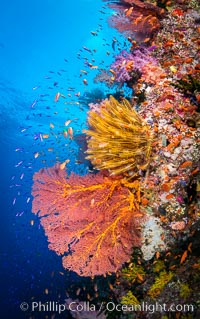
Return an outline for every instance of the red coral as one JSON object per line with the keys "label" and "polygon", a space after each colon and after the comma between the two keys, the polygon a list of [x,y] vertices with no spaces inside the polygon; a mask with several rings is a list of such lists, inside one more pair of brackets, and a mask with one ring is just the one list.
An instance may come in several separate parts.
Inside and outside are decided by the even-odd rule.
{"label": "red coral", "polygon": [[66,173],[57,166],[41,170],[34,174],[34,182],[32,193],[34,197],[32,211],[41,217],[41,223],[49,240],[49,248],[53,250],[58,254],[63,255],[63,266],[68,269],[72,270],[83,276],[89,276],[105,274],[107,272],[114,272],[121,267],[123,263],[129,260],[133,246],[140,246],[139,226],[143,218],[142,214],[138,212],[138,201],[140,200],[139,187],[139,182],[137,181],[130,184],[132,191],[126,185],[128,183],[121,179],[111,178],[104,172],[82,176],[72,174],[66,179]]}

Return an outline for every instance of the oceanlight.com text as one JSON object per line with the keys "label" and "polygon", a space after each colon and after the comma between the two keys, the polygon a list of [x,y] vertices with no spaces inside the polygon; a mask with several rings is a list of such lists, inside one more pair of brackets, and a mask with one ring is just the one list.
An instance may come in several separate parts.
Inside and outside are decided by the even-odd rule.
{"label": "oceanlight.com text", "polygon": [[155,302],[154,304],[150,304],[146,302],[142,302],[141,304],[132,305],[120,304],[116,304],[112,302],[108,302],[106,305],[106,310],[110,311],[111,312],[115,310],[115,311],[124,312],[135,312],[139,311],[152,313],[157,312],[194,312],[194,305],[190,304],[174,304],[168,305],[164,303],[162,304]]}
{"label": "oceanlight.com text", "polygon": [[67,305],[63,303],[62,305],[57,302],[51,301],[44,303],[40,301],[34,301],[29,304],[26,302],[22,302],[20,305],[21,310],[25,312],[28,310],[34,312],[58,312],[59,314],[69,309],[72,312],[100,312],[105,309],[110,312],[116,311],[121,312],[145,312],[150,313],[159,312],[163,313],[164,312],[194,312],[194,305],[190,304],[174,304],[168,305],[164,303],[162,304],[155,302],[154,304],[150,304],[145,302],[135,305],[115,304],[114,302],[110,302],[106,303],[102,302],[101,304],[97,305],[88,302],[72,302]]}

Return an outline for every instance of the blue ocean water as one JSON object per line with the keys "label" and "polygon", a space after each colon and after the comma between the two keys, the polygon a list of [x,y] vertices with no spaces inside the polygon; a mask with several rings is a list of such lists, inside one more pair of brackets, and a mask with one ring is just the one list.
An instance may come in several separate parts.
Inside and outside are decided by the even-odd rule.
{"label": "blue ocean water", "polygon": [[[66,297],[66,292],[70,285],[81,280],[75,274],[64,271],[60,257],[48,249],[47,240],[37,218],[31,212],[31,188],[33,174],[40,168],[54,164],[58,160],[70,159],[69,170],[76,170],[74,163],[78,151],[77,144],[73,141],[66,142],[62,134],[65,120],[72,119],[75,133],[79,135],[86,124],[87,107],[81,107],[75,103],[79,98],[74,94],[80,92],[81,96],[97,87],[92,80],[98,70],[88,68],[87,62],[105,67],[111,63],[113,57],[112,40],[116,31],[108,27],[106,20],[110,10],[101,7],[106,4],[99,0],[79,0],[75,1],[61,0],[41,0],[20,1],[9,0],[1,3],[0,18],[0,90],[1,98],[0,102],[1,166],[0,200],[1,216],[0,230],[1,238],[0,250],[1,262],[1,311],[0,317],[4,319],[11,318],[31,318],[30,311],[24,312],[20,310],[20,304],[26,301],[29,305],[32,300],[38,300],[45,302],[50,300],[63,301]],[[57,137],[52,135],[47,141],[40,136],[48,133],[50,124],[54,126]],[[61,92],[65,97],[60,104],[53,103],[56,92]],[[84,85],[83,80],[85,76],[80,69],[89,69],[87,76],[88,85]],[[78,172],[84,174],[86,167],[79,165]],[[102,90],[105,94],[105,89],[102,85]],[[90,34],[97,31],[97,35]],[[40,318],[38,315],[32,318]]]}

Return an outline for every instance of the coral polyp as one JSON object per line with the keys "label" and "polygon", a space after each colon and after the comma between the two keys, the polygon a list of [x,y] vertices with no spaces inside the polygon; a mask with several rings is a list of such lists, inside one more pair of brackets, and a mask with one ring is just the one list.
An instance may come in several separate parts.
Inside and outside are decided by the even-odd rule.
{"label": "coral polyp", "polygon": [[138,173],[139,169],[146,169],[149,163],[151,151],[152,139],[150,128],[134,109],[127,99],[123,99],[120,103],[112,96],[110,96],[109,100],[105,100],[101,105],[98,112],[90,111],[88,114],[88,118],[89,130],[84,130],[87,136],[88,149],[86,151],[88,155],[87,157],[96,169],[108,169],[111,175],[120,175],[128,174],[131,176]]}

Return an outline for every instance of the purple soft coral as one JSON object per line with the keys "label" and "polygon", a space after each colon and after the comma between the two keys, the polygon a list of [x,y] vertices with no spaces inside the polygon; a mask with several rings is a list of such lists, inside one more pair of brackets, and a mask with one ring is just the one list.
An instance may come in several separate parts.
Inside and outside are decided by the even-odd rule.
{"label": "purple soft coral", "polygon": [[115,61],[111,64],[111,68],[115,73],[115,81],[123,83],[128,81],[132,78],[132,74],[130,74],[134,71],[138,71],[141,72],[141,68],[146,64],[150,62],[154,64],[156,64],[156,63],[155,59],[151,56],[148,50],[144,48],[139,48],[141,49],[136,49],[132,52],[130,53],[124,50],[119,54],[120,55],[115,56]]}

